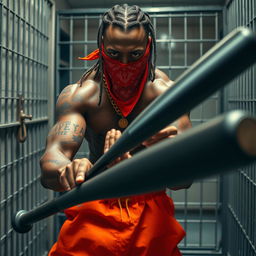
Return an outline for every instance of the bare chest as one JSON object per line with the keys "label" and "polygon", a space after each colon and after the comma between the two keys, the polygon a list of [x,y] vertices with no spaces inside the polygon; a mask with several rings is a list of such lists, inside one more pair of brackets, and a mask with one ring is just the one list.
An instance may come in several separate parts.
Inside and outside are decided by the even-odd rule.
{"label": "bare chest", "polygon": [[[91,130],[97,134],[104,134],[108,131],[112,129],[117,129],[123,131],[124,129],[121,124],[120,120],[124,118],[122,116],[111,103],[108,98],[104,98],[100,106],[97,106],[89,111],[86,117],[87,126],[89,126]],[[137,104],[131,113],[126,117],[125,118],[127,120],[127,124],[130,125],[130,124],[139,114],[146,106],[142,98]]]}
{"label": "bare chest", "polygon": [[[90,106],[85,113],[86,125],[87,125],[86,132],[86,138],[89,144],[92,159],[95,160],[102,154],[105,141],[105,136],[108,131],[112,129],[116,129],[122,132],[125,131],[119,125],[119,121],[122,117],[117,112],[109,99],[107,94],[103,91],[101,104],[99,106],[99,99],[97,96],[97,101],[90,105]],[[128,127],[132,122],[149,104],[152,100],[152,98],[148,98],[147,91],[144,91],[141,97],[136,105],[130,114],[126,118],[128,122]]]}

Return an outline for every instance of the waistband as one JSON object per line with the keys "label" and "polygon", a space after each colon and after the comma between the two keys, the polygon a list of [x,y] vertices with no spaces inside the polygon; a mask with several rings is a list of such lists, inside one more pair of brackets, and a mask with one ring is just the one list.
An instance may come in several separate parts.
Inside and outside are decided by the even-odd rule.
{"label": "waistband", "polygon": [[122,208],[125,208],[130,219],[131,217],[131,215],[129,210],[129,206],[134,205],[132,204],[143,202],[147,200],[153,199],[160,196],[166,196],[166,194],[165,190],[161,191],[146,194],[138,195],[127,197],[123,197],[111,199],[106,199],[99,201],[106,204],[107,204],[111,207],[116,204],[119,206],[120,211],[120,215],[122,222],[123,220],[123,212]]}
{"label": "waistband", "polygon": [[107,203],[112,203],[114,201],[119,200],[124,201],[128,199],[130,203],[135,203],[143,201],[152,199],[159,196],[163,196],[167,194],[166,193],[165,190],[161,190],[163,191],[159,191],[145,194],[139,195],[137,195],[125,197],[116,198],[106,199],[101,200],[102,202]]}

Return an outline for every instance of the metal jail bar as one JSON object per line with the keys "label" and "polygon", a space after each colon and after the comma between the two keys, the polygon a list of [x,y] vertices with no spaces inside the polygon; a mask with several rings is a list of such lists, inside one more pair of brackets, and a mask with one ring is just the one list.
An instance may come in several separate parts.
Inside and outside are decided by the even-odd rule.
{"label": "metal jail bar", "polygon": [[[241,255],[256,256],[256,204],[255,200],[256,194],[256,165],[252,165],[246,168],[241,168],[239,173],[233,174],[225,178],[224,188],[225,200],[226,225],[224,226],[225,234],[222,236],[226,237],[224,244],[225,253],[230,256]],[[234,109],[243,109],[253,114],[256,114],[256,66],[254,65],[231,83],[229,87],[225,91],[225,110]],[[227,24],[225,27],[225,33],[227,33],[233,29],[240,26],[247,26],[256,32],[256,4],[255,0],[231,0],[226,3],[225,10]]]}
{"label": "metal jail bar", "polygon": [[[11,212],[22,207],[33,207],[44,202],[48,199],[48,193],[42,188],[39,180],[40,170],[38,163],[41,154],[44,147],[44,138],[47,134],[48,126],[48,97],[47,92],[49,67],[48,63],[49,25],[49,20],[51,13],[52,3],[48,0],[23,0],[19,1],[11,0],[2,0],[0,3],[0,31],[1,35],[0,50],[1,61],[0,64],[0,102],[1,106],[0,121],[0,230],[0,255],[12,256],[15,255],[44,255],[47,251],[47,222],[38,223],[32,233],[22,237],[16,235],[11,226]],[[27,140],[21,145],[17,140],[17,130],[20,124],[18,121],[17,112],[20,94],[24,96],[24,109],[25,113],[33,115],[33,121],[26,121],[27,131]]]}
{"label": "metal jail bar", "polygon": [[[152,18],[156,30],[157,44],[157,66],[169,75],[173,81],[219,40],[221,36],[222,22],[222,8],[196,7],[198,8],[159,8],[159,12],[153,12],[146,8]],[[192,253],[203,252],[210,253],[219,251],[221,239],[220,231],[220,205],[219,178],[215,177],[194,183],[189,193],[185,191],[172,192],[172,196],[175,202],[178,219],[188,232],[187,236],[180,245],[186,254],[189,249]],[[96,41],[100,15],[106,10],[95,9],[91,10],[73,10],[59,11],[57,18],[57,49],[58,53],[57,64],[57,96],[66,84],[77,82],[84,71],[95,62],[86,62],[77,60],[77,57],[84,56],[97,48]],[[202,123],[217,115],[220,111],[220,93],[216,93],[203,103],[191,112],[191,118],[194,126]],[[85,143],[77,154],[77,157],[84,157],[89,152]],[[59,214],[58,225],[60,227],[64,214]],[[213,196],[209,191],[209,186],[214,192]],[[192,230],[198,230],[198,237]],[[196,215],[200,215],[199,219]],[[214,235],[210,235],[211,231]]]}

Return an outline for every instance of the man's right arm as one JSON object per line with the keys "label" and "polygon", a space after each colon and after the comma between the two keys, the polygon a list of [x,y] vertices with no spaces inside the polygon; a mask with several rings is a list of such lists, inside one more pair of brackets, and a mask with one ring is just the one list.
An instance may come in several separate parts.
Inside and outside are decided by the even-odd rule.
{"label": "man's right arm", "polygon": [[[85,158],[72,160],[83,141],[86,127],[86,123],[83,115],[74,109],[71,103],[71,95],[64,98],[61,94],[57,104],[58,122],[53,126],[48,135],[46,143],[46,148],[45,152],[41,158],[40,163],[42,172],[41,173],[41,182],[44,187],[57,191],[67,191],[73,188],[78,184],[84,181],[86,173],[92,166],[89,160]],[[63,105],[67,105],[70,107],[63,110]]]}

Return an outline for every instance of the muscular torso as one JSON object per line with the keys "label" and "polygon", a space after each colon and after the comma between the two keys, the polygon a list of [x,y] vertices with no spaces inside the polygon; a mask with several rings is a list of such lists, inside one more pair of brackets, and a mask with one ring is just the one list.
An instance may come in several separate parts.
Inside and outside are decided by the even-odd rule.
{"label": "muscular torso", "polygon": [[[61,94],[59,99],[57,105],[62,106],[62,113],[74,109],[80,113],[84,118],[86,122],[86,128],[85,137],[88,142],[90,151],[90,160],[94,162],[103,154],[103,150],[106,132],[114,128],[122,131],[118,125],[118,121],[120,117],[115,111],[104,88],[103,87],[101,103],[99,106],[100,88],[99,82],[93,79],[94,75],[92,72],[88,77],[81,85],[77,84],[70,85],[64,89],[64,93]],[[167,89],[172,82],[169,80],[165,74],[158,70],[156,72],[156,78],[153,82],[149,81],[145,86],[141,96],[138,102],[131,113],[127,118],[130,124],[146,106]],[[65,90],[68,92],[65,94]]]}

